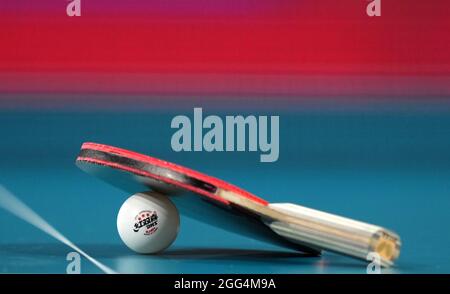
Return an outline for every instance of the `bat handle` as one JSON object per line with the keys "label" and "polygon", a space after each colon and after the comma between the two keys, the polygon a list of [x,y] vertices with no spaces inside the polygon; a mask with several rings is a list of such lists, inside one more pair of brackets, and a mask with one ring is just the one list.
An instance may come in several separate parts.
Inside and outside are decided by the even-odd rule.
{"label": "bat handle", "polygon": [[400,253],[401,242],[399,236],[395,233],[381,227],[324,212],[289,203],[271,203],[269,207],[288,216],[286,218],[274,220],[267,219],[265,222],[273,231],[293,242],[319,249],[322,249],[366,260],[375,257],[379,261],[380,265],[386,267],[391,266],[398,257]]}

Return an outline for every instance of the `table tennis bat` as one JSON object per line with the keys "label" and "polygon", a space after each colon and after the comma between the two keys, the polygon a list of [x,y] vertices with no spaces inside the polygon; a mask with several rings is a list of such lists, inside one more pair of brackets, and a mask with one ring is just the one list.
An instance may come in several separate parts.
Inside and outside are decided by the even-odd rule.
{"label": "table tennis bat", "polygon": [[84,171],[101,179],[129,193],[145,192],[150,190],[165,194],[173,201],[182,214],[208,224],[255,239],[316,255],[320,254],[321,250],[326,250],[365,260],[369,253],[377,253],[381,266],[391,266],[400,254],[400,239],[397,234],[381,227],[369,224],[289,203],[271,203],[229,183],[176,164],[120,148],[96,143],[84,143],[76,160],[76,165]]}

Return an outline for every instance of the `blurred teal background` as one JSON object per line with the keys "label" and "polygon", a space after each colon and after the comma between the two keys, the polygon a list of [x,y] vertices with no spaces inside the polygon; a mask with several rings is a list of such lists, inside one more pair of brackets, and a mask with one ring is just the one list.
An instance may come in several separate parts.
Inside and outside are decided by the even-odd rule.
{"label": "blurred teal background", "polygon": [[[216,107],[203,106],[204,115],[280,115],[280,158],[275,163],[259,163],[259,152],[173,152],[169,143],[174,130],[169,127],[173,117],[180,114],[192,117],[194,108],[185,107],[169,110],[148,107],[140,110],[97,110],[77,109],[70,111],[5,110],[0,113],[0,183],[28,204],[70,239],[109,266],[121,272],[178,273],[257,273],[366,273],[366,268],[362,262],[328,253],[321,257],[308,257],[225,232],[183,217],[179,238],[171,249],[160,256],[140,256],[129,251],[121,242],[116,231],[116,213],[128,195],[78,170],[74,163],[81,144],[86,141],[104,143],[133,150],[181,164],[229,181],[273,202],[292,202],[388,227],[401,235],[404,244],[398,266],[385,273],[450,273],[450,265],[448,224],[450,220],[450,103],[426,103],[413,103],[338,107],[323,105],[295,105],[291,109],[283,108],[252,110],[248,107],[220,109]],[[68,248],[6,212],[0,210],[0,272],[65,272]],[[87,260],[83,260],[82,272],[99,272]]]}

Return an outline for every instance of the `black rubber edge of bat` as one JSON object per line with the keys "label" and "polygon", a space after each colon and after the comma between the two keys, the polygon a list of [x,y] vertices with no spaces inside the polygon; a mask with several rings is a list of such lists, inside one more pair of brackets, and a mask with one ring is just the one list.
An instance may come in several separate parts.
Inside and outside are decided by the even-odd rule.
{"label": "black rubber edge of bat", "polygon": [[[208,183],[188,176],[182,173],[158,166],[153,165],[149,163],[140,161],[110,153],[102,151],[96,150],[86,149],[82,149],[79,154],[79,157],[91,158],[118,164],[134,169],[147,172],[148,173],[153,174],[159,177],[168,178],[196,188],[198,188],[210,193],[214,193],[217,191],[217,187],[213,185]],[[170,174],[170,177],[167,176]]]}

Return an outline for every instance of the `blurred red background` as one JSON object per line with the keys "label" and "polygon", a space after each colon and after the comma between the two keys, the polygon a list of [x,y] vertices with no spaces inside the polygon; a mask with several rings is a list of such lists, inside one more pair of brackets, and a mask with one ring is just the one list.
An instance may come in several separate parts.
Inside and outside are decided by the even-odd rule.
{"label": "blurred red background", "polygon": [[366,13],[367,0],[319,1],[269,0],[185,1],[114,1],[98,0],[82,1],[82,17],[68,17],[66,13],[67,1],[57,0],[27,1],[1,1],[0,6],[0,96],[9,100],[12,94],[54,93],[59,94],[100,94],[175,95],[180,96],[205,95],[212,98],[216,96],[288,96],[295,100],[331,97],[354,97],[358,99],[373,97],[392,99],[446,97],[450,96],[450,3],[444,0],[426,1],[382,0],[382,16],[369,18]]}

